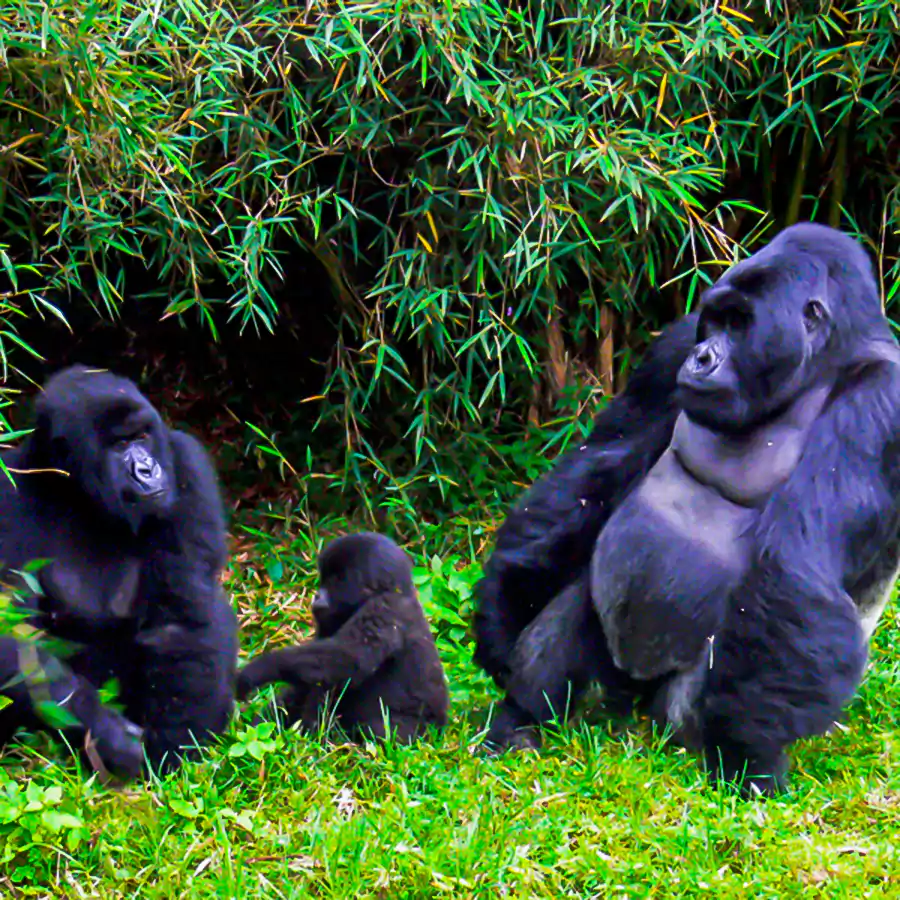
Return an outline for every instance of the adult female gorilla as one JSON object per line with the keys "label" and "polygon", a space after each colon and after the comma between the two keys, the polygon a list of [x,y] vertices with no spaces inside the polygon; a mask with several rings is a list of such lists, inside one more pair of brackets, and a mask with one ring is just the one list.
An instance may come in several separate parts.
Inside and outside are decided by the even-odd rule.
{"label": "adult female gorilla", "polygon": [[522,739],[518,731],[562,712],[570,685],[576,692],[596,678],[618,695],[645,697],[687,744],[702,747],[716,775],[730,781],[746,773],[745,788],[772,791],[785,781],[787,748],[794,740],[826,731],[859,685],[868,642],[891,590],[900,558],[900,353],[883,314],[869,260],[859,244],[833,229],[806,223],[786,229],[762,251],[730,269],[704,297],[700,313],[664,332],[625,393],[601,413],[590,439],[532,488],[501,529],[479,593],[476,658],[508,690],[488,740],[503,747]]}
{"label": "adult female gorilla", "polygon": [[[37,622],[53,635],[82,645],[65,663],[9,636],[0,639],[0,691],[14,701],[0,712],[0,740],[5,740],[21,727],[45,727],[45,704],[59,706],[71,715],[69,724],[61,729],[76,746],[90,739],[105,766],[122,775],[138,773],[145,751],[153,766],[170,766],[183,750],[224,729],[231,710],[237,651],[237,622],[218,580],[226,559],[226,536],[222,504],[214,471],[201,445],[186,434],[167,428],[157,412],[129,380],[76,365],[53,376],[37,399],[35,430],[19,447],[2,455],[17,484],[0,477],[0,557],[5,575],[23,586],[15,572],[34,560],[50,561],[36,572],[41,589]],[[119,681],[125,717],[101,705],[96,689],[114,676]],[[174,626],[177,640],[167,637]]]}

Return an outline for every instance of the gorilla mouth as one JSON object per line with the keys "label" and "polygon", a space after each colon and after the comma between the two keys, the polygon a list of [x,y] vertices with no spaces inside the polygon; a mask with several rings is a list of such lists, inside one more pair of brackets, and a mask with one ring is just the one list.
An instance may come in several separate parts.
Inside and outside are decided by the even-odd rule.
{"label": "gorilla mouth", "polygon": [[696,381],[686,378],[678,381],[676,389],[676,400],[682,408],[694,401],[702,401],[706,403],[718,399],[722,402],[733,395],[733,391],[726,387],[703,381]]}
{"label": "gorilla mouth", "polygon": [[132,489],[123,490],[122,499],[124,503],[132,505],[150,500],[154,500],[164,495],[168,492],[168,488],[164,486],[155,489],[139,492]]}
{"label": "gorilla mouth", "polygon": [[689,377],[679,379],[677,386],[680,390],[697,395],[708,396],[720,393],[725,393],[726,389],[705,381],[695,381]]}

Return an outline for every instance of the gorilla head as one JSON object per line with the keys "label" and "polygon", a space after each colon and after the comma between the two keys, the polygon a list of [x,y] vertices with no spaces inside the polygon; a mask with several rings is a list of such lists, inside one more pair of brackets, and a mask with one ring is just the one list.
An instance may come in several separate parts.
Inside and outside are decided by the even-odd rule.
{"label": "gorilla head", "polygon": [[816,386],[831,385],[841,373],[894,355],[896,351],[877,300],[879,295],[869,259],[858,243],[848,236],[818,224],[802,223],[784,230],[761,251],[729,269],[703,297],[697,331],[697,343],[678,374],[678,402],[691,420],[722,433],[745,434],[778,416]]}
{"label": "gorilla head", "polygon": [[377,533],[366,532],[341,537],[331,542],[320,555],[318,564],[321,585],[311,607],[319,636],[325,638],[333,636],[370,597],[388,592],[411,596],[415,595],[409,557],[393,541]]}
{"label": "gorilla head", "polygon": [[176,485],[172,477],[173,463],[167,429],[155,409],[130,381],[105,371],[74,365],[50,378],[36,402],[36,419],[29,462],[33,467],[63,470],[71,478],[70,492],[84,494],[96,512],[114,521],[125,522],[136,535],[147,518],[167,516],[176,502]]}

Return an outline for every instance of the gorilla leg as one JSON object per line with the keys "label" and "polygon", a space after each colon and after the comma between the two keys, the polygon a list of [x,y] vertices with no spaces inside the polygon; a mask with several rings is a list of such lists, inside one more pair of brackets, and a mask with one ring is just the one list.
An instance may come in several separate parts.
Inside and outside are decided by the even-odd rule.
{"label": "gorilla leg", "polygon": [[148,629],[137,636],[136,645],[140,661],[140,678],[133,684],[127,708],[145,728],[146,757],[159,775],[171,771],[181,758],[190,757],[195,749],[209,744],[213,736],[221,734],[226,728],[232,712],[235,671],[238,650],[236,616],[223,592],[219,589],[205,625],[191,626],[169,623]]}
{"label": "gorilla leg", "polygon": [[[87,680],[75,674],[56,658],[37,650],[35,645],[4,637],[0,641],[0,694],[13,702],[0,712],[0,743],[5,743],[21,728],[51,730],[50,707],[60,707],[65,718],[72,717],[67,724],[60,723],[58,729],[75,749],[83,746],[88,732],[104,765],[115,774],[130,778],[139,774],[143,760],[139,728],[114,711],[103,706],[96,690]],[[46,703],[49,713],[42,715],[41,706]],[[22,672],[23,667],[37,671]]]}
{"label": "gorilla leg", "polygon": [[535,743],[529,728],[566,715],[589,684],[597,680],[603,684],[609,705],[621,709],[638,697],[653,690],[655,683],[637,682],[614,666],[601,625],[591,603],[584,576],[560,594],[522,631],[510,657],[510,674],[507,686],[507,695],[500,706],[486,741],[499,747]]}
{"label": "gorilla leg", "polygon": [[839,588],[810,580],[805,584],[788,578],[784,571],[756,569],[734,599],[724,629],[716,636],[713,661],[701,703],[702,736],[707,765],[713,781],[743,782],[743,792],[775,793],[784,786],[788,767],[787,748],[799,739],[825,733],[839,717],[843,706],[853,697],[863,671],[867,655],[866,643],[851,599]]}

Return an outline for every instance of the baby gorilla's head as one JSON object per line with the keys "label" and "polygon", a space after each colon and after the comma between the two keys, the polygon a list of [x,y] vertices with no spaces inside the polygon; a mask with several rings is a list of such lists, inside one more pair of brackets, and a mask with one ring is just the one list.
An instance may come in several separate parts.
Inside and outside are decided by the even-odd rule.
{"label": "baby gorilla's head", "polygon": [[328,544],[319,556],[318,565],[321,585],[312,605],[318,636],[326,638],[336,633],[372,595],[390,592],[414,595],[411,562],[407,554],[388,537],[377,533],[366,532],[341,537]]}

